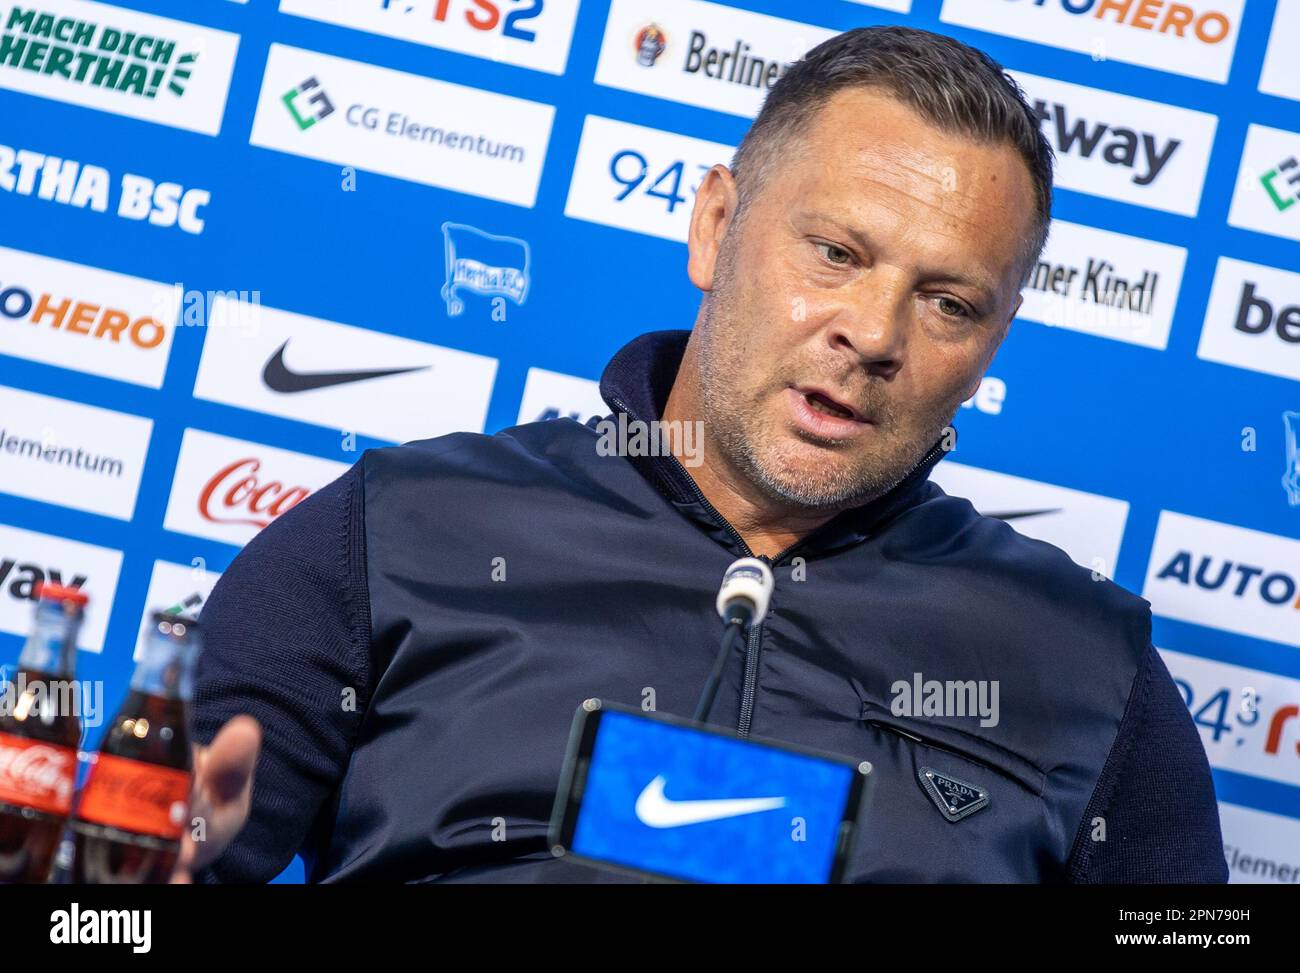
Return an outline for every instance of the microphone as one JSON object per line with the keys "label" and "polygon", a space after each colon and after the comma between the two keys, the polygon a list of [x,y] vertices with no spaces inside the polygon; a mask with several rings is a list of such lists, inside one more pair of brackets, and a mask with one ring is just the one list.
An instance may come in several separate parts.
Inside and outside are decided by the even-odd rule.
{"label": "microphone", "polygon": [[726,571],[716,599],[716,608],[726,627],[715,663],[698,702],[694,717],[695,722],[704,722],[716,696],[722,673],[729,655],[746,630],[761,623],[766,614],[774,586],[773,575],[766,562],[757,558],[747,557],[733,562]]}
{"label": "microphone", "polygon": [[716,601],[716,608],[723,621],[728,624],[738,623],[746,628],[761,623],[766,613],[774,586],[773,574],[767,564],[758,558],[746,557],[734,561],[726,571]]}

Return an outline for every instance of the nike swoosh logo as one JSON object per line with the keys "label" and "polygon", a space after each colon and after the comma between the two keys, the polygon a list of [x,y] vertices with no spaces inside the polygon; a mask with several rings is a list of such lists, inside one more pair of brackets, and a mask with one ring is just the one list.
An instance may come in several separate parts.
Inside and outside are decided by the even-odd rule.
{"label": "nike swoosh logo", "polygon": [[643,790],[636,801],[635,812],[638,819],[644,824],[653,828],[670,828],[750,814],[782,807],[787,803],[785,797],[674,801],[664,796],[666,778],[662,775],[654,778]]}
{"label": "nike swoosh logo", "polygon": [[1022,519],[1061,512],[1061,508],[1044,508],[1044,509],[991,512],[985,515],[991,518],[1007,521],[1018,519]]}
{"label": "nike swoosh logo", "polygon": [[274,392],[290,394],[411,372],[426,370],[432,366],[423,366],[374,370],[299,372],[291,370],[284,362],[284,353],[290,341],[286,340],[266,364],[262,376],[265,385]]}

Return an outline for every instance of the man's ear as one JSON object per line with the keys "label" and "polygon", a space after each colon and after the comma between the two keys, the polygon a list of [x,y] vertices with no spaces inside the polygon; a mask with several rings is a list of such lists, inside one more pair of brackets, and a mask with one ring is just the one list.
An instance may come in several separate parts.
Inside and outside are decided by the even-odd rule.
{"label": "man's ear", "polygon": [[716,163],[706,174],[696,194],[688,236],[688,277],[701,291],[712,291],[715,267],[722,240],[734,217],[738,198],[734,178],[726,166]]}

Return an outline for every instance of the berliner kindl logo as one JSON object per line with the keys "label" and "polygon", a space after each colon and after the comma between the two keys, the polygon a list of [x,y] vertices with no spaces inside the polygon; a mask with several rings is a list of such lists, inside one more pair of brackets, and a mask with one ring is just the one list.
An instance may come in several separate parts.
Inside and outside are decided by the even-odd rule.
{"label": "berliner kindl logo", "polygon": [[667,38],[665,32],[656,24],[652,23],[643,27],[636,35],[635,47],[638,65],[648,67],[653,67],[666,48]]}

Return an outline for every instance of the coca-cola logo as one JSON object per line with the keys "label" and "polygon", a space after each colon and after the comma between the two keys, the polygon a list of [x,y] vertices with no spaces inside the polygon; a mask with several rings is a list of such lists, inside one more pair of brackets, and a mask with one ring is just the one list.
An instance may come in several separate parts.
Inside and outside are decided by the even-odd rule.
{"label": "coca-cola logo", "polygon": [[155,775],[145,768],[129,773],[124,772],[117,766],[113,774],[98,774],[93,780],[100,797],[122,806],[134,803],[151,806],[171,818],[174,806],[187,793],[183,782],[171,776]]}
{"label": "coca-cola logo", "polygon": [[70,800],[74,778],[72,753],[64,748],[40,744],[16,747],[6,747],[0,743],[0,787],[11,789],[33,795],[42,794],[55,796],[60,801]]}
{"label": "coca-cola logo", "polygon": [[241,524],[263,528],[280,515],[310,495],[311,490],[303,486],[288,487],[278,480],[261,481],[259,475],[262,465],[259,459],[247,457],[235,461],[220,469],[207,483],[200,494],[198,506],[201,516],[210,522]]}

